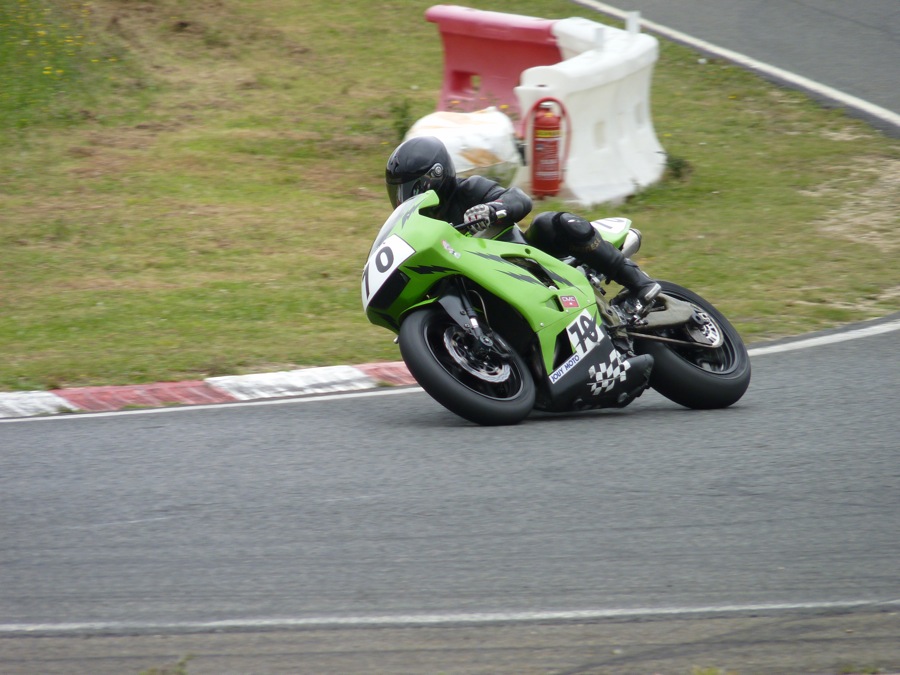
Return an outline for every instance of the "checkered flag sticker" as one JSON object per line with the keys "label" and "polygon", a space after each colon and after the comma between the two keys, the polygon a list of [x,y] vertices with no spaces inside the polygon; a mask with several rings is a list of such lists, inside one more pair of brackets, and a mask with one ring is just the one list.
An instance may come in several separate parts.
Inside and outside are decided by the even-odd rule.
{"label": "checkered flag sticker", "polygon": [[597,396],[609,392],[620,382],[624,382],[627,376],[627,372],[631,365],[628,361],[622,358],[618,351],[612,350],[608,361],[591,367],[589,370],[590,379],[589,380],[592,396]]}

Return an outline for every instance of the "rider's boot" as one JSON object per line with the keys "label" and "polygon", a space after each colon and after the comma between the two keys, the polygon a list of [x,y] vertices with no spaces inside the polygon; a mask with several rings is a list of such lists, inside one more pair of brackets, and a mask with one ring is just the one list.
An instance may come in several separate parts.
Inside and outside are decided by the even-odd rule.
{"label": "rider's boot", "polygon": [[635,262],[623,257],[623,263],[616,273],[609,275],[611,279],[625,288],[629,291],[630,297],[625,300],[624,304],[630,313],[638,317],[642,317],[648,313],[655,299],[660,293],[662,289],[660,284],[643,272]]}

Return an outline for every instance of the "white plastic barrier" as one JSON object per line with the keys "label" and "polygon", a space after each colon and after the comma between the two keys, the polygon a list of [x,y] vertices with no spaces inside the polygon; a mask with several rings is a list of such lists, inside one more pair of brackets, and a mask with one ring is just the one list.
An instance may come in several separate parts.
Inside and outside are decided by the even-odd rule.
{"label": "white plastic barrier", "polygon": [[436,136],[444,142],[452,158],[458,175],[464,177],[476,174],[493,179],[504,185],[511,185],[522,165],[521,156],[517,148],[514,126],[509,117],[493,107],[469,113],[441,111],[430,114],[418,120],[407,133],[405,139],[420,136]]}
{"label": "white plastic barrier", "polygon": [[[523,114],[528,114],[538,100],[550,96],[562,102],[567,112],[568,152],[560,198],[583,206],[618,201],[659,180],[665,168],[665,152],[656,137],[650,114],[650,88],[653,68],[658,56],[658,42],[654,37],[638,32],[636,13],[631,16],[627,31],[579,18],[566,19],[555,22],[553,31],[565,59],[557,64],[526,69],[521,76],[521,83],[515,90]],[[530,189],[530,172],[527,166],[520,170],[514,183],[526,191]]]}

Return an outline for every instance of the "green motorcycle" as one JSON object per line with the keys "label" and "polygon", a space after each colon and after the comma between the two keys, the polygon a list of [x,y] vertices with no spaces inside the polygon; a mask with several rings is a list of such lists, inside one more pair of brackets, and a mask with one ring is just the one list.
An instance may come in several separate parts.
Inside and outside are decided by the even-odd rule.
{"label": "green motorcycle", "polygon": [[[672,282],[660,281],[663,291],[645,316],[632,315],[625,291],[607,302],[604,276],[570,258],[559,259],[529,245],[517,228],[471,235],[463,227],[433,219],[420,212],[438,204],[437,194],[430,190],[400,204],[385,222],[371,248],[361,280],[362,303],[369,321],[397,333],[401,355],[411,374],[428,394],[453,413],[481,425],[517,424],[535,410],[557,412],[626,406],[650,386],[667,398],[690,409],[726,408],[740,399],[749,385],[751,370],[747,350],[736,330],[718,310],[697,294]],[[607,218],[592,223],[601,235],[630,257],[640,248],[640,233],[624,218]],[[652,354],[654,362],[647,381],[629,377],[627,358],[642,354]]]}

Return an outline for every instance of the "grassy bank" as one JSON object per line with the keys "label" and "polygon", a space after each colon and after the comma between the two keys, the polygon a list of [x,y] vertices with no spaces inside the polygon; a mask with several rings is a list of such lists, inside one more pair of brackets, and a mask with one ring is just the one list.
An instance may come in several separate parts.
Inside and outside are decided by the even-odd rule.
{"label": "grassy bank", "polygon": [[[382,182],[384,161],[408,124],[433,110],[440,84],[442,55],[437,30],[422,15],[431,2],[322,2],[207,0],[99,0],[88,2],[18,0],[0,11],[4,71],[0,99],[0,311],[0,390],[157,381],[316,365],[398,359],[390,334],[367,324],[359,303],[358,278],[368,246],[389,211]],[[653,274],[683,283],[714,300],[749,340],[787,335],[888,313],[900,308],[897,264],[900,145],[868,127],[725,63],[703,60],[689,50],[664,42],[654,78],[652,119],[677,173],[620,207],[592,209],[585,216],[628,215],[646,236],[640,262]],[[525,0],[515,12],[551,18],[599,16],[561,0]],[[495,4],[478,0],[467,5],[496,10]],[[549,200],[538,209],[559,208]]]}

